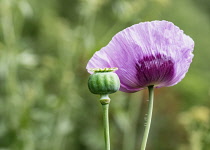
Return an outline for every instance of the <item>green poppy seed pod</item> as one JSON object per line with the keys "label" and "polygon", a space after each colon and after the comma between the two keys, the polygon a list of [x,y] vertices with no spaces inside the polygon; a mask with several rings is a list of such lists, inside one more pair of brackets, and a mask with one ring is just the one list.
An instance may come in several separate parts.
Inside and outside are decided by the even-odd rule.
{"label": "green poppy seed pod", "polygon": [[117,69],[115,68],[107,68],[103,69],[93,69],[94,73],[89,77],[88,84],[89,90],[94,94],[101,94],[99,95],[109,94],[113,93],[119,90],[120,86],[120,82],[119,78],[117,74],[111,71],[113,71]]}

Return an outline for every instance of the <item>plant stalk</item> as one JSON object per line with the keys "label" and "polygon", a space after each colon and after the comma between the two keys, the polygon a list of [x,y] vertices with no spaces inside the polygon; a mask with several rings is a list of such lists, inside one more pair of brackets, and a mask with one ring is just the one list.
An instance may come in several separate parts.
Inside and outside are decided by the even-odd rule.
{"label": "plant stalk", "polygon": [[110,100],[108,96],[109,95],[103,95],[105,96],[101,96],[100,102],[101,102],[103,110],[103,119],[104,133],[105,149],[106,150],[110,150],[110,141],[109,126],[109,106]]}
{"label": "plant stalk", "polygon": [[149,133],[151,123],[152,115],[153,107],[154,91],[154,86],[152,85],[150,86],[148,86],[149,94],[149,100],[148,113],[147,118],[146,125],[143,137],[141,148],[141,150],[145,150],[146,148],[147,141]]}

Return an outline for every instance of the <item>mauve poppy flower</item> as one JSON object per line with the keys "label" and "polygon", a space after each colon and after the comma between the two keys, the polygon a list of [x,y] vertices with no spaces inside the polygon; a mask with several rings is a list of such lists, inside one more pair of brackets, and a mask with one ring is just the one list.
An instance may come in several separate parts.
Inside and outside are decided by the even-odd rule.
{"label": "mauve poppy flower", "polygon": [[136,24],[121,31],[114,36],[107,46],[103,47],[100,51],[97,51],[89,61],[86,68],[91,73],[88,69],[97,68],[110,68],[117,67],[118,69],[115,73],[119,76],[121,84],[120,90],[126,92],[135,92],[140,90],[151,85],[154,85],[154,87],[166,87],[174,85],[181,81],[184,77],[187,72],[192,61],[193,56],[192,52],[194,47],[194,41],[190,37],[186,35],[176,26],[172,23],[167,21],[154,21],[150,22],[145,22]]}

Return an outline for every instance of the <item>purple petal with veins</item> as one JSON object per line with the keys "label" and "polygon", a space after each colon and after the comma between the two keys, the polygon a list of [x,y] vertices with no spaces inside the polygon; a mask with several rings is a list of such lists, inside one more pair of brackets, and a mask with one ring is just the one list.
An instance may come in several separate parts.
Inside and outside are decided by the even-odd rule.
{"label": "purple petal with veins", "polygon": [[89,61],[87,65],[87,70],[93,68],[108,68],[117,67],[118,69],[116,72],[119,77],[121,82],[121,86],[120,90],[126,92],[135,92],[140,90],[150,85],[154,85],[156,87],[163,87],[172,86],[176,84],[182,80],[187,72],[192,61],[193,56],[192,52],[194,47],[194,41],[181,30],[176,26],[172,23],[167,21],[153,21],[151,22],[145,22],[136,24],[121,31],[114,36],[107,46],[103,47],[100,51],[97,51]]}

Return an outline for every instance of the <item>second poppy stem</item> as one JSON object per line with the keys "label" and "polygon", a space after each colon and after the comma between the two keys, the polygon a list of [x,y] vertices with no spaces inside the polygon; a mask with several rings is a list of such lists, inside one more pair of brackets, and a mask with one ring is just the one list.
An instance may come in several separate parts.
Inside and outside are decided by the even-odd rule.
{"label": "second poppy stem", "polygon": [[109,110],[109,106],[110,100],[108,96],[109,95],[102,95],[100,101],[102,105],[103,111],[103,118],[104,134],[105,146],[105,150],[110,150],[110,142],[109,127],[109,114],[108,116],[109,112],[108,114]]}
{"label": "second poppy stem", "polygon": [[151,123],[152,115],[153,107],[154,91],[154,86],[152,85],[150,86],[148,86],[149,94],[149,102],[148,111],[146,125],[143,137],[141,148],[140,150],[145,150],[146,148],[147,141],[149,133]]}

